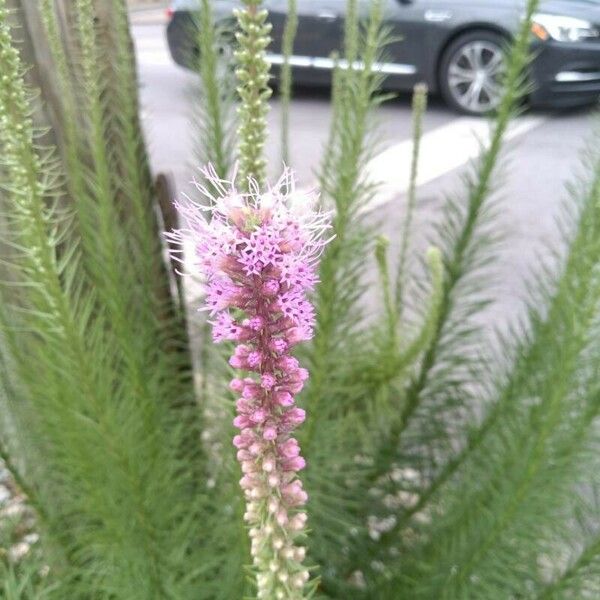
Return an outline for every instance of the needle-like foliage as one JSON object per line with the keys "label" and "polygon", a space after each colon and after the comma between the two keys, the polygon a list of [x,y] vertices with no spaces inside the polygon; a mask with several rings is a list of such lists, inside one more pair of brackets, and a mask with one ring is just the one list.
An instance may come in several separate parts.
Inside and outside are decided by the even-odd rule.
{"label": "needle-like foliage", "polygon": [[[200,540],[194,509],[200,502],[196,478],[201,475],[189,370],[175,303],[161,295],[168,287],[152,205],[145,204],[151,185],[143,169],[141,138],[137,124],[137,89],[126,81],[125,62],[113,64],[114,74],[97,69],[104,48],[100,35],[111,35],[111,43],[119,43],[128,62],[126,24],[117,22],[110,31],[95,30],[93,7],[84,0],[76,5],[79,74],[84,95],[85,136],[79,137],[78,196],[71,202],[67,194],[74,156],[62,161],[52,149],[43,146],[34,127],[17,51],[12,45],[7,9],[0,4],[0,59],[4,82],[1,94],[3,165],[3,242],[7,249],[2,258],[2,353],[7,375],[2,400],[11,415],[2,432],[3,444],[22,480],[36,482],[27,489],[40,521],[40,528],[49,534],[48,560],[60,579],[62,597],[76,597],[87,589],[97,589],[101,597],[154,598],[185,594],[195,574],[180,562]],[[105,100],[112,92],[120,97],[118,117],[106,109]],[[113,18],[125,18],[122,5]],[[181,563],[179,575],[172,568]]]}

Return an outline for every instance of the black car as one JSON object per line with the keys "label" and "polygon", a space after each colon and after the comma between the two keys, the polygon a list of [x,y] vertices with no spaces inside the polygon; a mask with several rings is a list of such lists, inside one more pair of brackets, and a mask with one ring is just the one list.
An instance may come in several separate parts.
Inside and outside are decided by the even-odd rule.
{"label": "black car", "polygon": [[[384,0],[386,22],[397,40],[386,49],[387,60],[376,67],[387,75],[386,88],[409,91],[417,82],[426,82],[431,90],[440,93],[451,107],[463,113],[479,115],[494,109],[499,101],[504,47],[517,30],[523,17],[525,0]],[[530,96],[530,103],[537,106],[569,106],[595,102],[600,95],[600,0],[542,0],[534,21],[531,34],[535,57],[530,70],[534,89]],[[328,84],[334,63],[330,55],[342,45],[346,0],[298,0],[299,25],[292,60],[295,82],[305,84]],[[188,67],[197,51],[192,30],[198,0],[175,0],[172,4],[167,34],[171,54],[177,63]],[[281,40],[286,18],[287,0],[266,0],[264,4],[269,11],[273,29],[273,41],[269,49],[269,58],[275,68],[282,63]],[[239,2],[232,0],[214,0],[213,5],[217,19],[228,19]],[[359,0],[360,11],[366,15],[370,1]]]}

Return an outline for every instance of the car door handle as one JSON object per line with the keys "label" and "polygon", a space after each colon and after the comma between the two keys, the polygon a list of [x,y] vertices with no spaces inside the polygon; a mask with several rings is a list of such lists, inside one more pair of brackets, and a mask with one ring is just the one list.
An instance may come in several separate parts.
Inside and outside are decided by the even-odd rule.
{"label": "car door handle", "polygon": [[317,17],[322,20],[327,21],[332,21],[336,20],[337,16],[334,12],[324,10],[326,11],[321,11],[317,13]]}

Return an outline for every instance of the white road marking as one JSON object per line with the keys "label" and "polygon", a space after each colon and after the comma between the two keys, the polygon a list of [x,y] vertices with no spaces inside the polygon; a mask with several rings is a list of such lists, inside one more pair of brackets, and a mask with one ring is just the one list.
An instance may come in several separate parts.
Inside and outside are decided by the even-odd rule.
{"label": "white road marking", "polygon": [[[490,125],[488,120],[480,118],[461,117],[422,136],[417,182],[417,186],[421,186],[462,166],[479,155],[482,143],[489,139]],[[408,191],[413,147],[412,140],[406,140],[391,146],[372,159],[366,167],[366,174],[368,181],[380,184],[377,193],[370,203],[361,208],[361,212],[369,212],[397,196],[404,194]],[[547,119],[542,117],[526,116],[518,119],[509,127],[505,139],[509,141],[543,124]]]}

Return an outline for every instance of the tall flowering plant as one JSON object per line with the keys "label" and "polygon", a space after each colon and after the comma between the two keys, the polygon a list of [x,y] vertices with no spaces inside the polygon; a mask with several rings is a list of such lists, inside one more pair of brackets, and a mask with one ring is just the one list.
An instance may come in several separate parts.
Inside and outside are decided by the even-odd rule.
{"label": "tall flowering plant", "polygon": [[291,173],[287,171],[273,188],[261,192],[256,181],[249,179],[246,193],[239,192],[234,184],[220,180],[210,167],[203,172],[211,190],[218,190],[218,197],[201,186],[201,191],[210,199],[210,208],[192,203],[177,205],[187,226],[167,236],[179,247],[174,251],[180,254],[184,245],[193,247],[192,270],[206,278],[205,310],[210,311],[214,342],[232,341],[237,343],[229,364],[245,374],[231,380],[230,387],[239,397],[236,403],[237,415],[232,423],[241,431],[233,439],[243,475],[240,481],[246,500],[245,519],[250,527],[251,551],[257,575],[258,598],[303,599],[310,573],[303,565],[306,550],[301,544],[308,518],[304,508],[308,498],[298,474],[306,465],[293,432],[305,419],[305,411],[295,405],[295,397],[302,389],[309,375],[292,354],[295,345],[311,338],[315,319],[314,310],[307,296],[317,282],[316,269],[321,252],[327,241],[324,234],[329,227],[329,214],[314,210],[316,195],[297,193]]}

